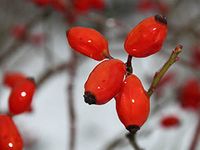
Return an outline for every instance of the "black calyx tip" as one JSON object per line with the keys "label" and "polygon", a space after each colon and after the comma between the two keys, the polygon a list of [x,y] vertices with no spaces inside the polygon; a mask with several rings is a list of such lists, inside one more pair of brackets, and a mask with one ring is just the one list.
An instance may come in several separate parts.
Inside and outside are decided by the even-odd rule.
{"label": "black calyx tip", "polygon": [[36,83],[34,78],[32,77],[27,77],[27,80],[29,80],[33,82],[34,83]]}
{"label": "black calyx tip", "polygon": [[131,125],[125,128],[132,134],[134,134],[141,128],[139,126],[135,125]]}
{"label": "black calyx tip", "polygon": [[90,105],[92,104],[96,104],[96,99],[94,95],[90,92],[85,92],[84,95],[84,101]]}
{"label": "black calyx tip", "polygon": [[155,20],[166,25],[167,25],[167,20],[166,16],[162,15],[155,15]]}

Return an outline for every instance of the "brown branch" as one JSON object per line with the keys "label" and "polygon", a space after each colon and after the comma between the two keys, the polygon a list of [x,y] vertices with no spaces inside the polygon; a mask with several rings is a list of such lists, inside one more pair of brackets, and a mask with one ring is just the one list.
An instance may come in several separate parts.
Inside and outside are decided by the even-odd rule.
{"label": "brown branch", "polygon": [[189,150],[195,150],[197,145],[199,141],[200,135],[200,110],[198,111],[198,115],[199,119],[198,117],[198,123],[195,131],[194,136],[191,143]]}
{"label": "brown branch", "polygon": [[75,78],[78,65],[78,58],[77,54],[72,51],[70,63],[71,64],[69,68],[68,67],[69,78],[69,82],[67,90],[68,96],[68,102],[69,118],[69,124],[70,122],[69,133],[70,131],[69,136],[70,140],[69,141],[69,148],[67,149],[72,150],[76,149],[75,148],[76,134],[76,116],[74,102],[74,96],[73,92],[74,88],[74,82]]}
{"label": "brown branch", "polygon": [[[15,40],[9,47],[0,54],[0,64],[1,66],[3,62],[10,57],[16,53],[20,50],[19,48],[24,45],[25,41],[23,40]],[[36,15],[32,18],[25,24],[26,29],[29,30],[34,26],[40,21],[43,19],[47,18],[51,13],[52,12],[48,9],[46,10],[41,13]]]}
{"label": "brown branch", "polygon": [[127,134],[127,137],[130,143],[135,150],[143,150],[142,147],[141,149],[137,142],[136,138],[136,134],[129,134],[131,133]]}
{"label": "brown branch", "polygon": [[67,71],[65,70],[70,67],[71,63],[72,62],[66,62],[62,63],[53,68],[50,68],[45,71],[39,78],[37,81],[37,87],[40,88],[42,84],[52,76],[59,73],[63,71]]}

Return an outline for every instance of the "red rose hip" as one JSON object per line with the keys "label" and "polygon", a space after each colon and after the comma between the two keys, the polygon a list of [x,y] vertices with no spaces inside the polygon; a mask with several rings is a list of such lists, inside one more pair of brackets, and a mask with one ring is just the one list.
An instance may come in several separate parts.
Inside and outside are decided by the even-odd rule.
{"label": "red rose hip", "polygon": [[167,33],[167,22],[166,17],[160,15],[156,15],[145,19],[139,23],[136,27],[131,30],[126,39],[124,45],[125,49],[129,55],[133,56],[134,57],[146,57],[151,55],[159,51],[161,48],[166,37]]}
{"label": "red rose hip", "polygon": [[13,121],[9,116],[5,115],[0,115],[0,149],[3,150],[22,150],[23,148],[23,141],[18,131],[16,126]]}
{"label": "red rose hip", "polygon": [[28,78],[20,82],[13,88],[9,97],[9,109],[10,113],[14,114],[14,115],[22,113],[30,109],[33,95],[34,95],[35,90],[36,86],[33,79]]}
{"label": "red rose hip", "polygon": [[106,60],[102,62],[94,68],[94,69],[90,74],[85,84],[85,92],[84,99],[85,97],[85,102],[89,104],[104,104],[106,103],[114,97],[119,91],[123,82],[124,76],[126,72],[126,68],[125,64],[121,61],[116,59],[112,59],[110,60]]}
{"label": "red rose hip", "polygon": [[140,127],[144,124],[148,117],[150,110],[150,102],[149,97],[144,89],[142,84],[140,80],[134,75],[130,75],[125,79],[119,94],[115,97],[116,101],[116,107],[118,116],[121,122],[123,123],[127,130],[128,130],[132,133],[136,133],[135,132],[140,129]]}
{"label": "red rose hip", "polygon": [[8,87],[12,88],[19,82],[25,79],[26,79],[25,75],[19,72],[9,72],[5,73],[3,80],[4,85],[8,86]]}
{"label": "red rose hip", "polygon": [[110,58],[110,57],[108,49],[108,43],[104,36],[97,31],[91,28],[81,27],[73,27],[67,31],[67,38],[68,42],[71,47],[71,48],[80,53],[94,59],[99,61],[104,59],[106,58]]}

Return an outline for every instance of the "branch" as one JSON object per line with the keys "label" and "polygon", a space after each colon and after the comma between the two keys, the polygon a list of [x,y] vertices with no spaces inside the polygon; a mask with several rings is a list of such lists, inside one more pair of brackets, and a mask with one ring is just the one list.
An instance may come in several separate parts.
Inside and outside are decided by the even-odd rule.
{"label": "branch", "polygon": [[50,68],[45,71],[39,78],[37,81],[37,87],[40,88],[42,84],[52,76],[63,71],[64,71],[72,65],[71,62],[65,62],[63,63],[58,65],[54,68]]}
{"label": "branch", "polygon": [[70,127],[69,132],[70,132],[69,135],[69,148],[67,149],[72,150],[76,149],[75,148],[76,134],[76,115],[74,103],[74,96],[73,92],[74,88],[74,82],[77,69],[78,65],[78,58],[77,54],[72,51],[71,56],[71,61],[70,61],[72,65],[70,65],[70,67],[68,71],[69,75],[69,82],[67,90],[68,94],[68,102],[69,118]]}
{"label": "branch", "polygon": [[195,150],[197,145],[199,141],[200,135],[200,109],[198,112],[198,118],[199,116],[198,121],[197,128],[196,128],[194,136],[190,146],[189,150]]}
{"label": "branch", "polygon": [[178,59],[178,55],[181,53],[182,49],[182,45],[177,45],[175,49],[173,50],[171,55],[167,61],[160,70],[161,71],[156,72],[153,80],[149,89],[147,93],[148,93],[149,96],[151,96],[159,83],[162,78],[168,70]]}
{"label": "branch", "polygon": [[136,138],[136,134],[137,133],[133,134],[130,133],[126,135],[130,143],[134,148],[136,150],[144,150],[140,148],[137,142]]}

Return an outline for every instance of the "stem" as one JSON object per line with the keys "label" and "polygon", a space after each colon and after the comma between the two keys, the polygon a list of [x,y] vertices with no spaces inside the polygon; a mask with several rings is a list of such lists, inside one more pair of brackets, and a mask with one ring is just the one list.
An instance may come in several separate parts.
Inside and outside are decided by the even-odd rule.
{"label": "stem", "polygon": [[77,65],[78,59],[78,58],[76,54],[72,51],[71,58],[70,64],[71,63],[69,70],[69,82],[67,90],[68,94],[68,102],[69,118],[70,128],[69,133],[70,131],[69,136],[69,148],[67,149],[72,150],[76,149],[75,148],[76,136],[76,113],[74,103],[74,96],[73,92],[74,88],[74,82],[77,68],[78,64]]}
{"label": "stem", "polygon": [[[172,52],[168,60],[167,61],[160,70],[161,71],[156,72],[154,76],[154,78],[149,89],[147,93],[149,96],[150,98],[151,96],[159,83],[162,78],[168,70],[178,59],[178,55],[181,53],[182,49],[182,45],[177,45],[175,49]],[[137,143],[136,140],[136,134],[133,134],[129,133],[128,135],[127,133],[127,138],[128,138],[130,142],[134,149],[135,148],[137,150],[141,150],[141,149]],[[131,59],[130,57],[128,60]]]}
{"label": "stem", "polygon": [[197,128],[196,128],[194,136],[190,146],[189,150],[195,150],[197,145],[199,141],[200,135],[200,111],[199,109],[198,116],[199,117],[198,120]]}
{"label": "stem", "polygon": [[133,74],[131,73],[133,72],[132,65],[132,56],[130,55],[129,54],[127,60],[126,65],[127,75]]}
{"label": "stem", "polygon": [[178,55],[181,53],[182,49],[182,45],[177,45],[175,49],[172,51],[171,55],[167,61],[160,70],[161,71],[156,72],[154,76],[154,78],[149,89],[147,93],[148,93],[149,96],[151,96],[156,88],[158,84],[164,75],[168,70],[178,59]]}
{"label": "stem", "polygon": [[127,137],[130,143],[134,148],[136,150],[142,150],[139,146],[136,139],[136,134],[129,134],[131,133],[127,134]]}

